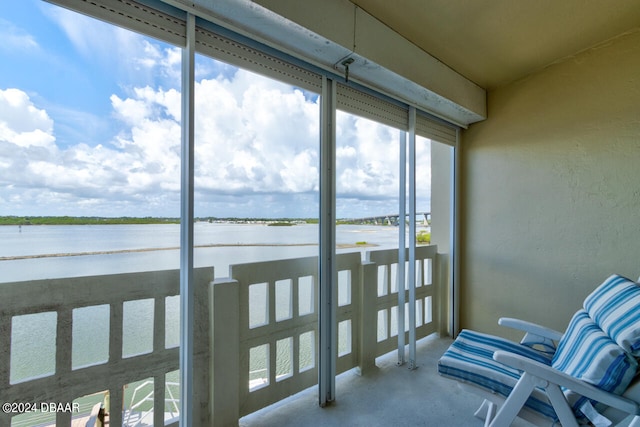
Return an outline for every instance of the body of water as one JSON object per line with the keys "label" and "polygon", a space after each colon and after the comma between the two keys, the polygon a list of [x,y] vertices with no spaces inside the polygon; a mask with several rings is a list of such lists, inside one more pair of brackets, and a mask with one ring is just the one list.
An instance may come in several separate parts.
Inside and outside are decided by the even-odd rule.
{"label": "body of water", "polygon": [[[175,224],[156,225],[22,226],[0,226],[0,283],[41,279],[158,270],[179,267],[179,254],[180,226]],[[194,261],[196,267],[214,266],[216,277],[228,277],[229,265],[252,262],[318,255],[318,225],[272,226],[261,224],[196,223],[194,231],[195,246]],[[55,371],[55,312],[14,317],[12,323],[11,383],[20,382],[30,378],[49,375]],[[72,356],[74,367],[106,362],[108,357],[109,311],[108,306],[98,306],[74,311],[74,325],[77,320],[79,327],[74,329],[74,345]],[[339,225],[336,232],[339,253],[397,247],[399,227],[377,226]],[[153,317],[153,304],[143,300],[126,303],[124,320],[123,353],[129,355],[145,352],[152,347],[152,331],[145,320]],[[179,296],[167,299],[167,344],[173,346],[179,345]],[[258,382],[266,369],[266,357],[252,357],[250,370],[256,373]],[[300,349],[312,363],[311,342],[308,349]],[[177,381],[178,373],[168,375],[168,381]],[[22,425],[29,425],[33,421],[27,415]],[[358,241],[376,246],[359,247]],[[87,409],[95,399],[87,397]],[[283,366],[277,369],[287,372],[291,367]],[[126,400],[136,385],[130,386]]]}
{"label": "body of water", "polygon": [[[0,283],[26,280],[106,274],[179,268],[179,251],[180,227],[176,224],[154,225],[96,225],[74,226],[0,226]],[[262,224],[195,223],[194,234],[195,248],[194,261],[195,267],[214,266],[216,277],[228,277],[228,265],[250,262],[318,255],[318,225],[299,225],[284,227],[267,226]],[[381,248],[397,247],[399,227],[387,226],[339,225],[336,232],[336,240],[339,245],[354,245],[358,242],[367,242]],[[344,252],[376,248],[347,248],[337,250]]]}

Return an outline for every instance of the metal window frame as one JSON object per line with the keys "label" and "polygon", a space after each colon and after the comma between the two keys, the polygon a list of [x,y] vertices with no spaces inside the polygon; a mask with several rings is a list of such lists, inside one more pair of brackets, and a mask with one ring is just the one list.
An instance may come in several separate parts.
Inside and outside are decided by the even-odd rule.
{"label": "metal window frame", "polygon": [[195,44],[195,16],[188,14],[187,19],[186,45],[182,52],[182,81],[181,100],[182,104],[181,129],[181,210],[180,233],[180,307],[181,319],[180,330],[180,377],[181,381],[180,394],[180,405],[181,411],[180,426],[189,427],[193,425],[193,402],[194,326],[194,302],[195,298],[194,283],[194,136],[194,104]]}
{"label": "metal window frame", "polygon": [[[222,52],[228,62],[310,90],[317,90],[320,80],[323,106],[321,127],[324,131],[322,142],[321,189],[321,252],[320,263],[322,278],[321,292],[327,292],[322,298],[327,305],[322,321],[325,325],[320,339],[334,354],[337,346],[337,333],[335,329],[335,308],[331,310],[337,281],[335,267],[335,108],[392,126],[409,133],[409,215],[415,220],[415,137],[418,135],[454,146],[452,186],[451,252],[453,258],[450,286],[451,330],[454,335],[459,327],[457,322],[459,262],[457,258],[459,217],[459,127],[441,120],[402,101],[347,81],[341,76],[319,68],[272,48],[250,40],[228,29],[223,36],[214,31],[220,25],[187,3],[152,0],[45,0],[47,1],[181,47],[187,59],[183,61],[183,92],[183,109],[181,217],[181,293],[183,284],[186,296],[181,317],[185,339],[184,361],[180,366],[187,372],[185,392],[185,408],[189,408],[189,371],[192,367],[192,361],[189,357],[192,334],[193,301],[189,295],[193,264],[193,66],[195,52],[217,56]],[[335,360],[326,356],[321,365],[329,371],[320,374],[321,400],[322,406],[335,398]],[[415,295],[410,288],[410,369],[415,366]],[[409,276],[415,283],[415,238],[409,241]],[[398,360],[404,363],[404,352]],[[404,337],[404,328],[398,332]],[[407,167],[403,161],[400,168]],[[324,120],[331,120],[330,126]]]}
{"label": "metal window frame", "polygon": [[320,209],[319,232],[319,358],[318,368],[319,388],[319,404],[323,407],[335,399],[335,382],[337,358],[337,332],[336,327],[337,293],[336,244],[335,224],[336,220],[335,203],[336,181],[335,169],[336,165],[336,155],[335,151],[336,143],[336,85],[334,81],[324,77],[321,103],[320,130]]}
{"label": "metal window frame", "polygon": [[397,274],[398,302],[398,316],[397,320],[398,336],[398,358],[397,365],[400,366],[406,364],[405,345],[405,307],[406,267],[406,195],[407,190],[406,186],[407,142],[407,133],[401,130],[399,141],[399,223],[399,240]]}
{"label": "metal window frame", "polygon": [[410,107],[408,116],[409,122],[409,166],[408,170],[409,204],[409,257],[408,261],[409,313],[409,369],[414,370],[416,366],[416,280],[416,219],[415,221],[416,212],[416,111],[415,107]]}

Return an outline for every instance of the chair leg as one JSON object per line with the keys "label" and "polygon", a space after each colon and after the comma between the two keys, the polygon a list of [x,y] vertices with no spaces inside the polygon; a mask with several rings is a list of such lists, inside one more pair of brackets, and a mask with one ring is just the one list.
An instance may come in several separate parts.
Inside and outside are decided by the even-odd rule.
{"label": "chair leg", "polygon": [[531,376],[528,372],[524,372],[498,412],[496,416],[491,423],[489,427],[505,427],[510,426],[529,397],[535,386],[535,377]]}
{"label": "chair leg", "polygon": [[563,427],[578,427],[578,423],[575,418],[575,416],[564,395],[559,386],[551,384],[546,388],[546,392],[553,407]]}
{"label": "chair leg", "polygon": [[488,427],[496,413],[496,404],[486,399],[485,399],[477,410],[474,414],[474,416],[483,420],[484,420],[484,427]]}

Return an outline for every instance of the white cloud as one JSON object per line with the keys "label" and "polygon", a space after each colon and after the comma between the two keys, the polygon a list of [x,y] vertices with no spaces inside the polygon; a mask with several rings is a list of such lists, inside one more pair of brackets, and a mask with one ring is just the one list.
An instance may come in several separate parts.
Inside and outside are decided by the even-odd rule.
{"label": "white cloud", "polygon": [[86,57],[92,57],[96,60],[102,61],[110,59],[133,47],[137,48],[142,38],[135,33],[121,28],[60,7],[52,7],[45,10],[48,15],[59,25],[67,37],[78,51]]}
{"label": "white cloud", "polygon": [[137,52],[138,57],[134,57],[134,63],[139,64],[142,68],[150,71],[157,70],[165,77],[179,83],[181,76],[181,62],[182,54],[180,49],[176,47],[162,47],[151,43],[145,39],[140,40],[140,52]]}
{"label": "white cloud", "polygon": [[[155,119],[161,109],[150,108],[137,125],[132,127],[128,138],[120,137],[121,147],[116,149],[79,143],[62,149],[55,144],[52,121],[44,110],[37,108],[25,93],[16,89],[8,89],[0,91],[0,163],[5,166],[0,173],[2,188],[0,197],[12,203],[4,209],[11,209],[15,206],[29,206],[33,209],[43,209],[46,213],[52,208],[62,210],[84,205],[95,206],[107,216],[109,207],[115,201],[137,202],[144,204],[147,200],[163,198],[162,189],[174,192],[179,191],[179,158],[174,147],[180,143],[180,128],[177,121],[170,119]],[[169,150],[174,155],[166,155],[162,150]]]}
{"label": "white cloud", "polygon": [[341,131],[338,136],[337,165],[338,176],[336,185],[338,194],[347,197],[359,196],[370,199],[397,199],[399,182],[398,177],[399,146],[398,139],[398,131],[375,122],[369,120],[339,112],[337,116],[338,122],[338,127]]}
{"label": "white cloud", "polygon": [[54,139],[51,135],[53,126],[53,122],[44,110],[38,110],[31,102],[27,94],[17,89],[8,89],[4,91],[0,91],[0,140],[8,141],[20,147],[28,148],[33,146],[49,148],[53,146]]}
{"label": "white cloud", "polygon": [[[42,6],[44,13],[56,23],[74,47],[61,54],[55,49],[41,49],[34,35],[0,18],[0,52],[18,49],[47,56],[47,61],[75,78],[89,80],[92,87],[110,109],[79,111],[69,90],[57,92],[39,89],[0,88],[0,214],[179,215],[181,112],[180,87],[181,50],[60,7]],[[317,98],[289,86],[198,55],[196,63],[196,163],[197,215],[317,216],[319,181],[319,112]],[[346,216],[365,211],[373,215],[397,210],[398,187],[398,131],[361,118],[338,113],[337,184],[339,211]],[[418,144],[418,187],[429,192],[429,150]],[[38,70],[46,82],[48,70]]]}
{"label": "white cloud", "polygon": [[23,29],[4,19],[0,18],[0,40],[3,40],[0,44],[0,50],[13,51],[34,51],[40,48],[34,36]]}
{"label": "white cloud", "polygon": [[[151,215],[179,216],[181,99],[178,90],[145,85],[131,88],[123,94],[111,94],[112,117],[122,130],[101,144],[87,140],[57,146],[54,122],[43,108],[36,106],[26,93],[18,89],[0,90],[0,198],[3,208],[0,214]],[[226,70],[217,77],[196,81],[195,94],[197,215],[234,216],[316,216],[319,179],[319,106],[295,88],[241,70],[230,74],[226,68],[205,65],[201,68]],[[364,119],[340,113],[338,117],[337,184],[342,216],[357,215],[361,212],[395,211],[398,191],[398,131]],[[149,68],[167,63],[167,70],[175,66],[175,51],[147,44],[146,49]],[[428,151],[423,147],[417,152],[420,159],[427,159]],[[419,168],[422,180],[430,168]]]}
{"label": "white cloud", "polygon": [[53,21],[57,23],[77,51],[88,60],[99,65],[110,73],[118,80],[130,82],[134,85],[143,85],[153,82],[166,87],[178,87],[180,83],[181,59],[181,52],[179,48],[157,44],[136,33],[60,7],[46,8],[46,12]]}
{"label": "white cloud", "polygon": [[254,193],[288,193],[317,190],[318,106],[305,99],[303,93],[288,86],[256,76],[244,71],[238,71],[232,80],[222,78],[214,80],[203,80],[196,85],[196,139],[197,187],[208,194],[221,194],[233,192]]}

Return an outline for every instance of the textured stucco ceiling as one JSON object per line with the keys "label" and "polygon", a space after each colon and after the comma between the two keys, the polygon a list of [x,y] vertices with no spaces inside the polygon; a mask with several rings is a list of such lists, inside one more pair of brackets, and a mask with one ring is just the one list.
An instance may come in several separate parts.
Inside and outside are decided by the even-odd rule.
{"label": "textured stucco ceiling", "polygon": [[483,88],[492,89],[516,80],[556,62],[638,27],[640,23],[640,1],[635,0],[396,0],[350,0],[356,5],[372,15],[410,41]]}

